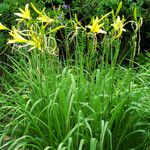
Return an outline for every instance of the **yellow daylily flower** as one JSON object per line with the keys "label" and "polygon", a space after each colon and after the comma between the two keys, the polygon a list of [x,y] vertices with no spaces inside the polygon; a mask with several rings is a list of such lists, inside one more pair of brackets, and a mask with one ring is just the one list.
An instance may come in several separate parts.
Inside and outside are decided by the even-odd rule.
{"label": "yellow daylily flower", "polygon": [[0,30],[10,30],[8,28],[3,25],[2,24],[0,21]]}
{"label": "yellow daylily flower", "polygon": [[49,18],[45,13],[43,14],[42,14],[38,17],[37,18],[38,20],[44,23],[50,23],[54,22],[54,19]]}
{"label": "yellow daylily flower", "polygon": [[29,41],[23,37],[22,38],[21,31],[17,30],[14,26],[12,31],[11,29],[11,32],[8,33],[14,38],[9,40],[8,40],[7,44],[16,43],[25,43]]}
{"label": "yellow daylily flower", "polygon": [[125,23],[124,25],[125,20],[123,19],[121,20],[119,15],[112,25],[114,28],[114,30],[118,32],[118,35],[116,36],[117,38],[121,36],[123,31],[125,32],[126,30],[124,28]]}
{"label": "yellow daylily flower", "polygon": [[106,34],[108,33],[100,28],[103,26],[103,22],[101,25],[100,22],[102,20],[98,19],[98,18],[97,16],[95,20],[93,17],[92,24],[93,25],[89,25],[87,26],[90,30],[90,32],[95,33],[99,33]]}
{"label": "yellow daylily flower", "polygon": [[30,36],[31,38],[32,39],[27,42],[27,45],[29,45],[33,47],[28,50],[31,51],[31,50],[36,48],[40,50],[41,50],[41,39],[40,41],[41,38],[36,36],[36,34],[32,33],[31,34]]}
{"label": "yellow daylily flower", "polygon": [[26,4],[25,9],[26,10],[24,10],[20,8],[19,9],[21,13],[13,13],[16,15],[24,19],[28,19],[28,20],[32,17],[30,17],[29,4]]}
{"label": "yellow daylily flower", "polygon": [[44,23],[49,23],[47,24],[54,22],[54,19],[51,18],[46,15],[45,10],[44,8],[41,12],[32,4],[34,3],[31,3],[31,5],[34,11],[38,14],[39,14],[39,17],[37,17],[37,21],[38,20]]}

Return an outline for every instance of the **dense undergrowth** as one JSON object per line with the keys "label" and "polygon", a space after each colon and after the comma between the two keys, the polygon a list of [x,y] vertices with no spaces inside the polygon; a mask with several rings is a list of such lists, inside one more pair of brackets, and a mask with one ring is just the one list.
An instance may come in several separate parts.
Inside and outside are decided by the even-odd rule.
{"label": "dense undergrowth", "polygon": [[[127,21],[133,28],[133,32],[130,39],[130,48],[126,55],[120,58],[121,36],[125,31],[126,20],[118,16],[121,6],[121,2],[116,12],[112,11],[100,17],[93,17],[91,23],[84,28],[76,16],[64,25],[60,24],[56,19],[58,14],[53,18],[49,18],[44,11],[40,12],[31,4],[35,12],[39,15],[37,20],[33,20],[19,14],[18,16],[25,17],[21,22],[21,28],[19,21],[16,27],[9,29],[4,26],[0,26],[9,31],[11,38],[13,39],[9,39],[8,44],[13,44],[13,48],[14,56],[8,56],[12,64],[2,67],[5,76],[0,77],[3,88],[0,94],[0,149],[5,150],[50,150],[48,149],[69,150],[129,150],[148,150],[150,147],[150,94],[150,71],[149,52],[147,55],[147,63],[141,65],[134,62],[134,55],[138,53],[139,47],[138,35],[141,24],[141,19],[136,19],[136,9],[133,16],[135,20]],[[56,32],[61,30],[64,34],[64,41],[60,41],[56,37]],[[66,50],[64,55],[58,56],[61,48]],[[123,66],[122,61],[126,58],[129,65]],[[60,49],[56,48],[59,41],[60,43]],[[26,4],[26,13],[28,8]]]}

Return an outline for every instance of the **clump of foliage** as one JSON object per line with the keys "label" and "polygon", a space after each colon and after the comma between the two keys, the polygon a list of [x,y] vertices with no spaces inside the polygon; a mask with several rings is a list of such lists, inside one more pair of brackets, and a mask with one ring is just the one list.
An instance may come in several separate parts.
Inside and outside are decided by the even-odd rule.
{"label": "clump of foliage", "polygon": [[99,149],[103,150],[124,149],[124,150],[134,148],[139,149],[148,148],[149,144],[149,113],[149,88],[149,71],[146,67],[140,68],[137,72],[132,70],[121,67],[116,67],[115,70],[111,67],[100,66],[92,74],[81,68],[84,66],[69,66],[63,69],[59,68],[58,67],[59,62],[53,57],[45,53],[36,54],[38,53],[36,51],[32,51],[32,55],[25,55],[19,52],[20,54],[20,61],[12,60],[15,72],[13,75],[8,73],[10,78],[15,81],[13,86],[3,81],[8,91],[0,96],[0,101],[1,107],[0,118],[2,123],[0,129],[1,129],[0,148],[3,149],[9,148],[10,150],[22,148],[23,149],[63,149],[67,148],[68,150],[85,149],[95,150]]}

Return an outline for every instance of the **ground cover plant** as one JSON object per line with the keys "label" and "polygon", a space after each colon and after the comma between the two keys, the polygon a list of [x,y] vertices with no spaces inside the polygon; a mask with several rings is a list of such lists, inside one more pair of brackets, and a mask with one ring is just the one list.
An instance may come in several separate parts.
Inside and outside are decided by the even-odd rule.
{"label": "ground cover plant", "polygon": [[[0,149],[17,150],[21,149],[26,150],[47,150],[51,149],[66,150],[84,150],[88,149],[93,150],[122,150],[133,149],[138,150],[150,148],[150,112],[150,92],[149,88],[150,84],[149,77],[150,72],[149,53],[147,53],[147,63],[144,65],[134,63],[134,55],[139,52],[140,48],[138,39],[139,35],[139,31],[142,24],[142,18],[137,18],[135,7],[132,20],[128,20],[119,14],[122,4],[121,2],[117,9],[109,12],[101,16],[93,16],[88,24],[84,26],[80,21],[76,15],[68,21],[63,17],[63,12],[61,6],[57,11],[54,7],[53,14],[46,14],[45,9],[39,10],[32,3],[27,5],[14,15],[18,16],[17,25],[9,28],[0,23],[0,30],[4,30],[9,33],[10,37],[7,44],[12,44],[14,56],[8,56],[13,65],[7,65],[14,71],[10,73],[5,67],[1,67],[7,76],[1,76],[1,82],[3,86],[3,90],[0,94]],[[127,53],[129,65],[121,67],[122,61],[126,58],[119,55],[121,46],[121,38],[124,32],[128,32],[125,27],[128,25],[132,27],[132,33],[130,39],[130,47]],[[62,34],[60,39],[56,34],[60,32]]]}

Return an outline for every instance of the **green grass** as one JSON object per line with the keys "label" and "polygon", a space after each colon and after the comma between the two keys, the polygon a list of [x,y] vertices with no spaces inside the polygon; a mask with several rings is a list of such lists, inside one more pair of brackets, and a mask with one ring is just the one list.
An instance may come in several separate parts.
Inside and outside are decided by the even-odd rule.
{"label": "green grass", "polygon": [[81,64],[74,63],[77,65],[66,65],[63,69],[59,61],[54,56],[50,56],[44,53],[38,55],[35,51],[30,54],[19,53],[19,60],[11,58],[13,65],[14,73],[9,73],[5,68],[5,73],[12,82],[11,84],[4,79],[1,79],[5,90],[6,91],[0,94],[0,149],[5,150],[16,150],[20,149],[27,150],[46,150],[51,149],[66,150],[64,149],[71,150],[126,150],[130,149],[141,150],[148,149],[150,142],[150,92],[149,87],[150,82],[149,77],[150,71],[149,69],[150,65],[148,62],[146,66],[140,66],[136,69],[109,65],[105,66],[101,64],[95,69],[89,73]]}

